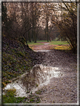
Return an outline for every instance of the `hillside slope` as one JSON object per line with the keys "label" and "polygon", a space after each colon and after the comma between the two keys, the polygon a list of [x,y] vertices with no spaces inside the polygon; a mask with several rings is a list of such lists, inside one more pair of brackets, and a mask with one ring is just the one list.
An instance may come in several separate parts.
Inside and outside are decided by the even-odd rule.
{"label": "hillside slope", "polygon": [[11,39],[8,39],[4,37],[2,41],[2,72],[3,76],[2,81],[3,79],[2,84],[3,82],[3,87],[6,86],[7,83],[11,82],[11,79],[15,78],[20,75],[27,71],[29,71],[32,67],[34,65],[37,63],[41,62],[39,60],[38,62],[39,53],[36,53],[30,49],[27,45],[24,45],[19,41]]}

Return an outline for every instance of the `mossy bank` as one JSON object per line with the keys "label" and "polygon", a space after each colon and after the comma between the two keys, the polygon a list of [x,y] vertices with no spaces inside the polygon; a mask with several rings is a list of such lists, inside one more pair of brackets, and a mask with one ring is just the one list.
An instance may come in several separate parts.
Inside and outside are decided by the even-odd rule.
{"label": "mossy bank", "polygon": [[[39,56],[39,54],[34,52],[34,51],[31,50],[26,44],[26,43],[24,44],[18,40],[8,39],[4,37],[2,41],[2,88],[4,88],[6,85],[12,81],[12,79],[16,78],[24,73],[28,71],[30,71],[31,68],[36,64],[37,61],[37,56]],[[11,90],[7,92],[6,95],[3,96],[3,101],[5,103],[9,101],[9,103],[17,103],[21,101],[21,102],[25,102],[25,100],[24,99],[26,99],[24,97],[22,98],[19,97],[19,98],[14,97],[15,96],[13,90]],[[32,102],[31,100],[28,100],[29,103],[31,101]],[[8,98],[5,97],[8,95]],[[8,94],[10,94],[9,96]],[[11,96],[11,94],[13,95]],[[36,100],[35,102],[37,102]],[[10,92],[10,93],[7,93]],[[39,101],[39,98],[38,101]],[[11,99],[11,98],[13,98]],[[33,101],[34,102],[34,100]],[[36,99],[37,100],[37,99]]]}

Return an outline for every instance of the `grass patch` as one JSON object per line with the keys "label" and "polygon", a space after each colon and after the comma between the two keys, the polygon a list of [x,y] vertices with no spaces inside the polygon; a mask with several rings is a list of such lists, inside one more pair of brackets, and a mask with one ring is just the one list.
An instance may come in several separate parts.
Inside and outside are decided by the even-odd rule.
{"label": "grass patch", "polygon": [[26,43],[30,44],[37,44],[37,43],[48,42],[45,40],[39,40],[35,43],[33,41],[29,42],[29,41]]}
{"label": "grass patch", "polygon": [[[55,46],[59,45],[58,49],[59,47],[62,48],[60,46],[64,45],[65,46],[67,45],[68,47],[69,43],[66,41],[53,41],[49,42],[50,44],[48,45],[54,45]],[[34,46],[39,45],[44,45],[43,41],[44,42],[48,42],[45,40],[40,40],[42,41],[37,41],[37,43],[32,42],[28,42],[29,47],[32,49],[34,49]],[[66,47],[63,47],[63,49],[64,48]]]}
{"label": "grass patch", "polygon": [[[52,45],[48,48],[51,50],[53,49],[60,50],[71,50],[68,42],[66,41],[53,41],[49,42],[50,44],[48,45]],[[30,44],[29,42],[29,47],[34,50],[35,45],[44,45],[43,41],[44,42],[48,42],[44,40],[45,41],[41,40],[41,41],[37,41],[37,43],[31,42]]]}
{"label": "grass patch", "polygon": [[30,46],[35,45],[43,45],[43,43],[41,42],[33,43],[35,42],[28,42],[29,47]]}
{"label": "grass patch", "polygon": [[5,95],[3,95],[3,103],[40,103],[40,98],[39,97],[34,95],[30,95],[27,99],[27,97],[15,97],[16,91],[15,89],[9,89],[11,90],[7,90],[5,93]]}
{"label": "grass patch", "polygon": [[[70,44],[66,41],[50,41],[49,43],[52,45],[65,45]],[[37,43],[35,43],[32,41],[33,42],[28,42],[28,44],[29,46],[34,45],[43,45],[43,42],[48,42],[45,40],[39,40],[41,41],[37,41]]]}
{"label": "grass patch", "polygon": [[16,90],[14,89],[9,89],[11,90],[7,90],[5,95],[3,95],[3,103],[22,103],[24,101],[25,97],[15,97]]}
{"label": "grass patch", "polygon": [[37,96],[33,94],[31,95],[30,95],[27,101],[29,103],[40,103],[40,98]]}
{"label": "grass patch", "polygon": [[[55,49],[53,48],[57,49],[62,50],[70,49],[68,47],[69,43],[66,41],[52,41],[47,43],[51,43],[48,45],[50,45],[54,46],[49,48],[51,49]],[[44,45],[44,43],[42,42],[48,42],[46,40],[40,40],[42,41],[37,41],[37,43],[32,42],[28,42],[29,47],[33,50],[34,50],[34,47],[38,45]],[[64,45],[64,47],[60,47],[63,45]],[[67,46],[66,47],[66,45],[67,45]],[[55,47],[56,46],[58,47]]]}
{"label": "grass patch", "polygon": [[[33,63],[32,65],[33,61],[32,63],[33,58],[31,57],[29,49],[28,49],[24,46],[19,43],[17,47],[17,45],[7,44],[6,42],[3,46],[2,62],[2,70],[3,74],[2,79],[3,77],[2,88],[3,88],[9,83],[11,83],[12,79],[16,78],[21,75],[27,71],[29,71],[32,67]],[[39,98],[35,96],[33,98],[29,98],[29,99],[26,97],[15,97],[15,92],[17,91],[10,89],[12,90],[9,90],[5,91],[5,95],[3,95],[3,103],[28,103],[32,102],[30,103],[35,102],[36,104],[36,102],[38,103],[39,102]],[[16,42],[12,43],[15,44],[15,43]]]}
{"label": "grass patch", "polygon": [[51,41],[50,44],[53,45],[67,45],[70,44],[66,41]]}

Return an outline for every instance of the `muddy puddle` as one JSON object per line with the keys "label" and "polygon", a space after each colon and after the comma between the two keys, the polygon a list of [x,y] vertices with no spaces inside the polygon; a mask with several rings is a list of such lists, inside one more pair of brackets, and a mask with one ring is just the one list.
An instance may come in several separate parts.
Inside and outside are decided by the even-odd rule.
{"label": "muddy puddle", "polygon": [[44,86],[48,84],[49,84],[51,78],[56,77],[54,78],[59,78],[65,76],[63,75],[65,74],[60,72],[60,68],[58,67],[44,66],[42,64],[38,64],[34,66],[30,71],[31,72],[27,72],[22,75],[15,80],[11,81],[13,82],[9,84],[4,88],[4,92],[5,91],[9,89],[14,89],[12,88],[16,89],[16,96],[19,97],[26,97],[30,95],[32,93],[36,93],[34,92],[40,89]]}

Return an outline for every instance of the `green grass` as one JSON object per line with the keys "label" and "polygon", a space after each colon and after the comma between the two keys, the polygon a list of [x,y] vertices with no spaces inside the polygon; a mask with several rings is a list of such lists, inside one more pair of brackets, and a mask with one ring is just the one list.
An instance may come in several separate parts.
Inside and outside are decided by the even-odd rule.
{"label": "green grass", "polygon": [[[24,46],[19,42],[17,43],[19,43],[19,47],[15,48],[15,47],[10,45],[6,43],[3,47],[4,50],[3,51],[2,58],[3,56],[2,61],[3,59],[2,63],[3,77],[2,84],[2,88],[4,88],[7,84],[12,82],[12,79],[16,78],[24,73],[28,71],[32,68],[32,57],[30,56],[30,52],[28,52],[28,49],[26,53]],[[28,98],[30,99],[23,97],[15,97],[15,90],[7,90],[5,95],[3,95],[3,103],[28,103],[32,102],[30,103],[35,102],[36,104],[36,102],[38,103],[40,101],[38,97],[34,96],[32,97],[34,98]],[[14,43],[15,45],[15,42]]]}
{"label": "green grass", "polygon": [[34,45],[43,45],[43,43],[37,41],[37,43],[32,42],[28,42],[28,44],[29,46]]}
{"label": "green grass", "polygon": [[15,97],[15,94],[16,90],[14,89],[9,89],[11,90],[7,90],[5,95],[3,95],[3,103],[19,103],[24,101],[25,97]]}
{"label": "green grass", "polygon": [[50,44],[53,45],[65,45],[70,44],[66,41],[51,41]]}
{"label": "green grass", "polygon": [[[52,41],[47,43],[49,43],[49,45],[53,46],[51,47],[49,48],[51,49],[64,50],[70,50],[70,47],[68,42],[66,41]],[[39,40],[41,41],[37,41],[37,43],[32,42],[28,42],[29,47],[34,50],[35,45],[44,45],[43,41],[44,42],[46,43],[48,41],[44,40]]]}
{"label": "green grass", "polygon": [[[51,45],[65,45],[70,44],[66,41],[53,41],[49,42]],[[34,45],[43,45],[43,42],[48,42],[45,40],[41,40],[37,41],[37,43],[35,43],[32,41],[33,42],[28,42],[28,44],[29,46]]]}
{"label": "green grass", "polygon": [[30,95],[27,99],[27,97],[15,97],[16,89],[11,89],[6,91],[5,95],[3,95],[3,103],[40,103],[40,98],[39,97],[34,95]]}
{"label": "green grass", "polygon": [[[47,40],[37,40],[37,43],[42,42],[47,42]],[[34,43],[35,44],[33,41],[29,42],[30,41],[26,42],[29,44]]]}
{"label": "green grass", "polygon": [[39,40],[36,42],[47,42],[47,40]]}

